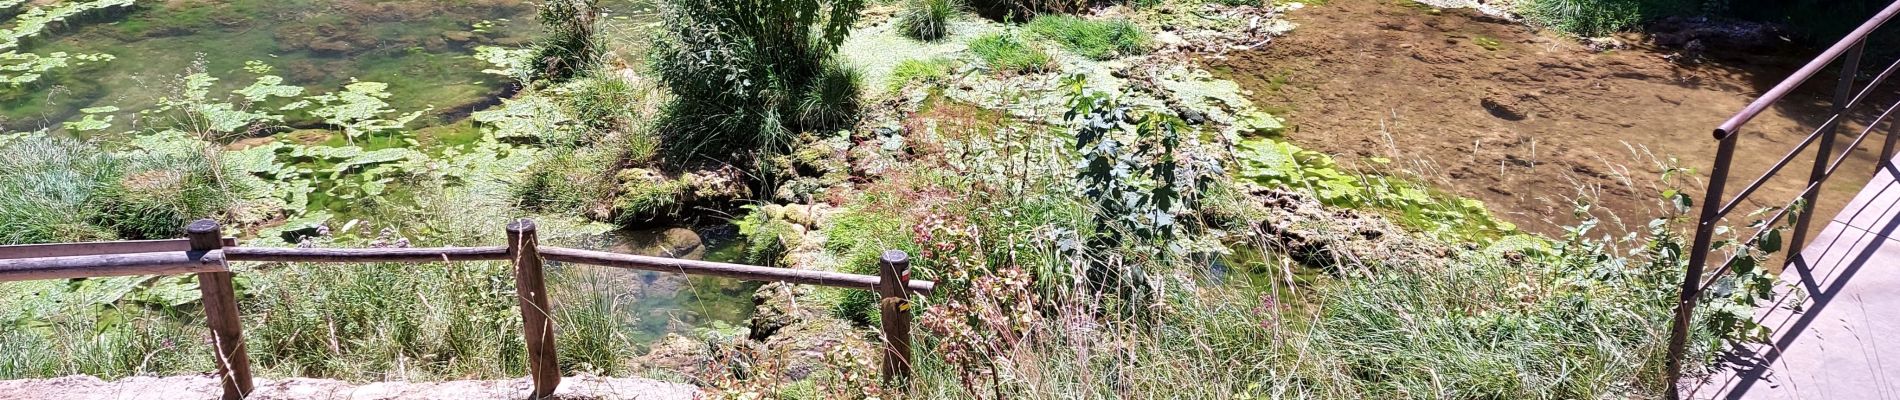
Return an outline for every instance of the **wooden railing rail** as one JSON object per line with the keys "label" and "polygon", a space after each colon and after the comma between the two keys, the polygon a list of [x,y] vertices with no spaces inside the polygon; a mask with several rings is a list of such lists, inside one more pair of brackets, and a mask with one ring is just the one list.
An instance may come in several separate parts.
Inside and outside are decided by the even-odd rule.
{"label": "wooden railing rail", "polygon": [[[190,250],[190,243],[188,239],[166,239],[164,240],[148,240],[43,244],[7,246],[0,246],[0,260],[26,258],[36,258],[139,253],[182,251]],[[226,247],[236,246],[235,238],[226,237],[223,242]]]}
{"label": "wooden railing rail", "polygon": [[218,371],[224,387],[223,399],[240,400],[253,391],[253,383],[228,262],[371,263],[411,263],[508,260],[515,266],[516,289],[522,313],[534,399],[551,397],[561,378],[556,356],[555,331],[544,275],[543,260],[609,267],[870,290],[879,292],[884,355],[882,372],[886,382],[903,383],[911,375],[911,294],[933,293],[935,282],[910,279],[908,256],[901,251],[888,251],[881,257],[879,276],[787,269],[727,263],[631,255],[539,245],[534,221],[520,218],[506,226],[508,244],[504,246],[419,248],[276,248],[236,247],[235,239],[222,237],[216,221],[200,220],[186,226],[186,239],[0,246],[0,282],[11,281],[115,276],[196,274],[214,344]]}
{"label": "wooden railing rail", "polygon": [[225,249],[225,255],[228,261],[245,262],[346,263],[418,263],[464,261],[497,261],[509,259],[508,247],[503,246],[483,247],[405,248],[287,248],[239,247]]}

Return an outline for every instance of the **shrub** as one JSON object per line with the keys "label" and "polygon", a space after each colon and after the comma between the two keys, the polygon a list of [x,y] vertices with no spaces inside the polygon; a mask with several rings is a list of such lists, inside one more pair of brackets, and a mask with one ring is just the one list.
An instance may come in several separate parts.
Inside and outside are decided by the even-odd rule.
{"label": "shrub", "polygon": [[1600,36],[1631,29],[1645,20],[1643,0],[1534,0],[1525,2],[1523,14],[1543,25],[1565,32],[1586,36]]}
{"label": "shrub", "polygon": [[1044,15],[1034,19],[1027,25],[1030,31],[1061,44],[1066,48],[1088,58],[1100,60],[1146,52],[1149,45],[1149,38],[1139,27],[1125,20],[1094,21],[1086,20],[1070,15]]}
{"label": "shrub", "polygon": [[539,8],[538,19],[547,32],[535,47],[536,59],[541,64],[540,77],[558,82],[567,80],[579,71],[587,69],[597,58],[599,50],[595,44],[596,21],[598,15],[597,0],[548,0]]}
{"label": "shrub", "polygon": [[925,41],[931,41],[938,40],[948,35],[949,27],[948,23],[960,7],[958,0],[910,0],[899,16],[896,24],[902,33],[912,38]]}
{"label": "shrub", "polygon": [[993,71],[1023,73],[1050,71],[1053,60],[1046,52],[1023,42],[1014,35],[1007,33],[994,33],[979,37],[971,41],[969,45],[970,49],[986,67]]}
{"label": "shrub", "polygon": [[[762,2],[739,0],[669,0],[665,2],[667,34],[654,50],[653,68],[675,97],[662,111],[656,126],[666,149],[683,159],[722,152],[753,151],[780,152],[787,148],[793,131],[833,128],[805,123],[832,123],[850,119],[833,116],[805,121],[797,116],[808,91],[839,89],[839,71],[827,72],[827,62],[859,16],[862,0],[794,0]],[[824,98],[831,105],[845,104],[838,97]]]}

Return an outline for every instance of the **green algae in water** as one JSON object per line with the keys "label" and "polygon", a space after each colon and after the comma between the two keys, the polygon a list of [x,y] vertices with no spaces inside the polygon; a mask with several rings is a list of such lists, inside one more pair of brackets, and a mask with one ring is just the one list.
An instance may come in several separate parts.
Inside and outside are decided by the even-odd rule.
{"label": "green algae in water", "polygon": [[[434,107],[432,123],[470,111],[507,92],[511,80],[481,72],[487,65],[471,56],[477,46],[523,47],[530,44],[540,32],[534,21],[535,3],[518,0],[434,0],[358,1],[306,0],[155,1],[140,1],[130,11],[100,12],[53,29],[23,44],[27,53],[111,54],[117,59],[66,69],[20,88],[0,88],[0,128],[15,131],[51,126],[75,117],[78,109],[110,105],[130,112],[149,108],[176,88],[179,77],[196,71],[223,78],[243,73],[247,62],[260,61],[293,84],[318,92],[337,90],[352,79],[390,83],[391,103],[403,111]],[[643,9],[644,0],[603,1],[607,12]],[[610,18],[608,23],[638,26],[651,16],[637,15],[634,19]]]}

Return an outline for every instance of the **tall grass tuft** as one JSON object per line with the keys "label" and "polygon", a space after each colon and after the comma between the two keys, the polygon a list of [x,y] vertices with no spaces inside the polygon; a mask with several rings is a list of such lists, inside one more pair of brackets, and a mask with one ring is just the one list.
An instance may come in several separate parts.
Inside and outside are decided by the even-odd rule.
{"label": "tall grass tuft", "polygon": [[942,39],[949,34],[949,22],[956,14],[962,6],[959,0],[909,0],[899,15],[896,24],[900,32],[911,38],[924,41],[933,41]]}
{"label": "tall grass tuft", "polygon": [[254,361],[275,373],[292,376],[325,377],[358,380],[408,379],[413,380],[477,376],[515,376],[526,372],[516,303],[507,263],[477,262],[406,265],[356,265],[349,268],[310,264],[293,264],[267,272],[271,279],[258,279],[245,308],[261,316],[245,330]]}
{"label": "tall grass tuft", "polygon": [[799,123],[803,126],[816,128],[821,127],[831,128],[848,126],[854,123],[861,107],[860,100],[863,84],[862,73],[857,69],[837,59],[826,61],[821,71],[801,98],[797,107]]}
{"label": "tall grass tuft", "polygon": [[20,244],[74,241],[111,240],[117,236],[109,229],[91,224],[96,211],[89,207],[89,200],[97,193],[113,185],[125,168],[124,162],[93,147],[68,138],[35,135],[0,146],[0,244]]}
{"label": "tall grass tuft", "polygon": [[195,153],[185,157],[169,157],[136,161],[119,180],[98,193],[90,200],[88,206],[99,213],[94,217],[96,225],[112,229],[120,238],[157,239],[180,237],[183,233],[182,227],[190,221],[203,218],[211,218],[231,204],[231,200],[211,163]]}

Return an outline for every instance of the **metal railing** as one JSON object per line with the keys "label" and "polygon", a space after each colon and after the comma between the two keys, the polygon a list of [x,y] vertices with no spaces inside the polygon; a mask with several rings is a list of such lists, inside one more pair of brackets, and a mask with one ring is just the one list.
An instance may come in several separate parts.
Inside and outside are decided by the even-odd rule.
{"label": "metal railing", "polygon": [[[1756,244],[1791,212],[1795,212],[1794,225],[1788,260],[1797,260],[1799,249],[1804,245],[1820,190],[1826,180],[1837,171],[1852,153],[1883,121],[1889,123],[1889,131],[1879,154],[1880,163],[1890,162],[1899,133],[1889,118],[1900,103],[1891,105],[1861,130],[1839,155],[1835,154],[1837,130],[1850,114],[1900,67],[1900,60],[1889,65],[1857,91],[1855,83],[1861,71],[1861,59],[1870,35],[1900,12],[1900,1],[1891,4],[1717,127],[1713,133],[1719,144],[1700,213],[1673,321],[1666,370],[1671,399],[1678,397],[1683,358],[1695,307],[1701,295],[1736,264],[1742,254],[1727,258],[1711,272],[1705,274],[1715,234],[1722,220],[1809,147],[1819,143],[1806,186],[1754,232],[1738,243],[1744,247]],[[1741,130],[1751,120],[1785,98],[1837,60],[1841,65],[1828,118],[1762,174],[1731,198],[1726,196],[1725,190]]]}
{"label": "metal railing", "polygon": [[549,316],[550,305],[543,274],[543,260],[619,268],[874,290],[880,294],[881,332],[883,340],[882,374],[887,383],[907,380],[911,372],[911,317],[909,302],[911,294],[928,294],[935,290],[935,282],[911,279],[908,255],[894,250],[882,253],[878,276],[787,269],[714,262],[631,255],[539,245],[534,221],[522,218],[506,225],[507,246],[422,248],[272,248],[236,247],[234,239],[222,237],[217,221],[200,220],[186,226],[187,239],[0,246],[0,282],[116,276],[196,274],[212,336],[225,400],[243,399],[254,387],[228,262],[369,263],[421,263],[467,261],[510,261],[514,266],[516,289],[522,316],[534,398],[549,398],[561,380],[554,342],[555,324]]}

